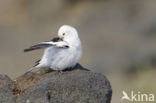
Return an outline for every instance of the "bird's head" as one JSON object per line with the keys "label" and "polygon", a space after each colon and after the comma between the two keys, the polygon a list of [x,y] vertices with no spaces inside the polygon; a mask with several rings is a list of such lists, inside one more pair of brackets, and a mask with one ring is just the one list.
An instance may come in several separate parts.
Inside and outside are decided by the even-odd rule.
{"label": "bird's head", "polygon": [[73,27],[68,25],[64,25],[60,27],[58,31],[58,35],[60,39],[61,37],[61,39],[67,41],[65,40],[74,39],[78,38],[78,34],[77,30]]}

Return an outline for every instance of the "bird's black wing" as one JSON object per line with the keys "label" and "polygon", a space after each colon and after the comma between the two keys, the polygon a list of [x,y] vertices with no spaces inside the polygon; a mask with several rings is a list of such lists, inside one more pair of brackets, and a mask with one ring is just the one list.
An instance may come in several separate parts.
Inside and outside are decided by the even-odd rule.
{"label": "bird's black wing", "polygon": [[34,50],[45,48],[52,46],[51,44],[39,44],[35,45],[30,47],[31,48],[24,49],[24,52],[28,52]]}
{"label": "bird's black wing", "polygon": [[[34,50],[45,48],[52,46],[56,46],[58,45],[54,45],[46,43],[41,43],[30,47],[26,49],[24,49],[24,52],[28,52]],[[53,42],[57,42],[62,41],[62,39],[58,37],[56,37],[51,40]],[[67,46],[64,47],[69,48]]]}

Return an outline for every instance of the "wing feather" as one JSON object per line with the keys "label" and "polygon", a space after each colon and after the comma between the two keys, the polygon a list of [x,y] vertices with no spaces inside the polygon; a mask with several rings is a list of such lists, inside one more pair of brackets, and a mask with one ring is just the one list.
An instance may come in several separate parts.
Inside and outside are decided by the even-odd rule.
{"label": "wing feather", "polygon": [[56,37],[51,40],[52,41],[46,42],[41,42],[38,44],[30,47],[26,49],[24,49],[24,52],[27,52],[40,49],[45,48],[52,46],[54,46],[60,48],[69,48],[69,46],[65,44],[62,40],[63,39],[58,38],[60,37]]}
{"label": "wing feather", "polygon": [[24,49],[24,52],[28,52],[34,50],[45,48],[52,46],[54,45],[50,44],[38,44],[36,45],[29,47],[31,48]]}

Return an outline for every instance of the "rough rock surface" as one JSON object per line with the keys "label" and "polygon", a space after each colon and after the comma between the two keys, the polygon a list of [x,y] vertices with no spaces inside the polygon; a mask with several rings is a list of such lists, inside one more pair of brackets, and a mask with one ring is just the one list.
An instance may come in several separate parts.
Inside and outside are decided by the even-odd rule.
{"label": "rough rock surface", "polygon": [[0,103],[15,103],[15,95],[14,97],[13,92],[11,88],[12,87],[14,83],[13,82],[8,76],[4,75],[0,75]]}
{"label": "rough rock surface", "polygon": [[65,71],[62,73],[55,71],[51,71],[48,69],[42,69],[34,73],[33,72],[27,73],[15,79],[14,82],[11,80],[6,76],[5,84],[1,82],[3,80],[1,74],[0,76],[0,103],[51,103],[110,103],[112,94],[112,92],[110,84],[106,77],[99,73],[95,73],[91,72],[86,69],[85,69],[79,65],[77,65],[74,70],[69,70]]}

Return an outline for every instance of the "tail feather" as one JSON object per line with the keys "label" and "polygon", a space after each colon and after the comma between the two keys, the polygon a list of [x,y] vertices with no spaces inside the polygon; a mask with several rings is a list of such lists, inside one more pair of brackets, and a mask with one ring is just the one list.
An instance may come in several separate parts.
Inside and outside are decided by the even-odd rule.
{"label": "tail feather", "polygon": [[34,67],[30,68],[27,72],[30,72],[34,69],[36,69],[36,67]]}
{"label": "tail feather", "polygon": [[29,73],[30,72],[35,69],[37,68],[35,67],[30,68],[28,71],[27,70],[25,74]]}
{"label": "tail feather", "polygon": [[40,64],[40,60],[38,60],[34,63],[36,63],[33,67],[29,69],[26,73],[30,72],[35,69],[41,67],[39,66]]}

